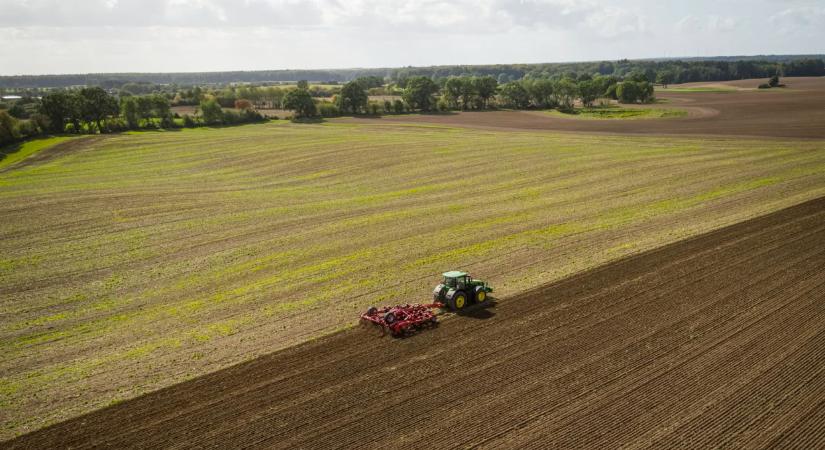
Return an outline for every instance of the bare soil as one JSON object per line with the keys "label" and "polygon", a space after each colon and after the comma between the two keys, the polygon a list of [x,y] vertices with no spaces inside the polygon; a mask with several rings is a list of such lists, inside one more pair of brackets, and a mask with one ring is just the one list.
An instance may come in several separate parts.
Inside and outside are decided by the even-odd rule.
{"label": "bare soil", "polygon": [[775,447],[821,448],[825,443],[825,351],[825,197],[626,259],[533,290],[493,307],[446,320],[440,328],[403,340],[377,338],[357,328],[288,349],[58,424],[5,443],[8,448],[142,448],[271,447],[283,448],[494,447],[640,448]]}
{"label": "bare soil", "polygon": [[[787,138],[825,138],[825,77],[782,78],[787,87],[768,90],[756,90],[757,85],[766,80],[742,80],[712,84],[694,83],[672,87],[733,87],[739,89],[731,92],[677,92],[659,91],[656,95],[667,102],[643,107],[677,108],[689,111],[687,117],[640,120],[582,120],[554,117],[539,111],[498,111],[388,116],[382,119],[387,121],[418,122],[491,129],[524,130],[545,130],[599,133],[630,134],[703,135],[752,136]],[[375,119],[341,119],[348,121],[367,121]]]}

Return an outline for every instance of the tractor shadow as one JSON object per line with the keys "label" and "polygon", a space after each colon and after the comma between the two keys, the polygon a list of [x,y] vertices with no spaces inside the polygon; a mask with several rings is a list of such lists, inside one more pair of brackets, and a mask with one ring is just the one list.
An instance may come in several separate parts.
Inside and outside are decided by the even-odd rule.
{"label": "tractor shadow", "polygon": [[461,311],[455,312],[455,315],[472,319],[481,320],[485,320],[493,318],[496,315],[494,310],[497,305],[497,299],[491,297],[485,305],[473,305],[468,307]]}

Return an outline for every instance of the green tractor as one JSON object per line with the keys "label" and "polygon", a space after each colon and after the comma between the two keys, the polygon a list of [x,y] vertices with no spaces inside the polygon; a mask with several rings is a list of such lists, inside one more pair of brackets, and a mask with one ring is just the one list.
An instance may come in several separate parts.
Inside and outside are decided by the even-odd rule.
{"label": "green tractor", "polygon": [[474,279],[467,273],[459,271],[450,271],[443,273],[443,282],[436,286],[433,292],[433,298],[435,302],[445,303],[451,310],[458,311],[463,309],[473,302],[477,304],[486,304],[488,298],[488,294],[494,291],[485,281]]}

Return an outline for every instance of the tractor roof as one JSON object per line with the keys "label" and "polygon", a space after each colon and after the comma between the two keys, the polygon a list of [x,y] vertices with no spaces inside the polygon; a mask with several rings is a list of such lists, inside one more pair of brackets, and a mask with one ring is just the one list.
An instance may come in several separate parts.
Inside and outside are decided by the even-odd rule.
{"label": "tractor roof", "polygon": [[456,278],[468,275],[466,272],[458,271],[450,271],[443,273],[443,276],[447,278]]}

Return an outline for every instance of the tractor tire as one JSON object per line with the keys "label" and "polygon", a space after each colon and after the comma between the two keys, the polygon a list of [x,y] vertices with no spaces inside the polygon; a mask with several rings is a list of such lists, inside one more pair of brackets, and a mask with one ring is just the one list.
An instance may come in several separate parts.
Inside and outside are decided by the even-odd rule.
{"label": "tractor tire", "polygon": [[475,299],[477,304],[482,305],[488,304],[487,303],[489,298],[485,289],[481,288],[480,288],[476,290],[476,295]]}
{"label": "tractor tire", "polygon": [[450,299],[448,299],[448,305],[451,310],[458,311],[464,309],[467,305],[467,294],[463,291],[456,291]]}

